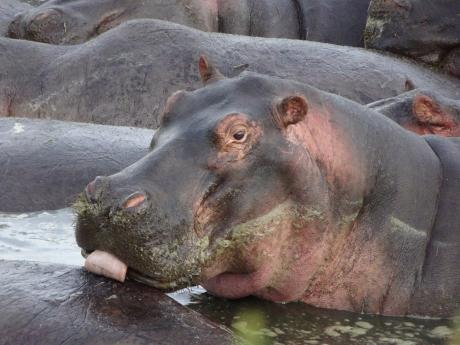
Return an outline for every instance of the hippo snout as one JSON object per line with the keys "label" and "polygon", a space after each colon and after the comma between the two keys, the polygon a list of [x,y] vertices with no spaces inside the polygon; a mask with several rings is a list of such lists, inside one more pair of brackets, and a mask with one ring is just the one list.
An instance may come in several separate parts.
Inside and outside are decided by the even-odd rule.
{"label": "hippo snout", "polygon": [[[120,206],[118,207],[125,210],[135,210],[143,208],[146,204],[147,198],[147,194],[143,191],[137,191],[133,192],[128,190],[128,192],[119,193],[115,198],[116,200],[111,200]],[[85,195],[88,202],[95,204],[102,201],[104,193],[106,195],[110,194],[109,187],[109,178],[107,177],[97,176],[93,181],[89,183],[85,189]]]}

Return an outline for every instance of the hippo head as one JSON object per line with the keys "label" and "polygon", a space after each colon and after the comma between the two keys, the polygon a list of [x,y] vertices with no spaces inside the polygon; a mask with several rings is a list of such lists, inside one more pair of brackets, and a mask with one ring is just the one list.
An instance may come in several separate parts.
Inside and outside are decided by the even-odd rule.
{"label": "hippo head", "polygon": [[435,1],[419,0],[372,0],[369,7],[367,23],[364,36],[366,47],[385,50],[421,59],[429,63],[437,63],[441,61],[446,53],[456,46],[460,46],[460,23],[458,15],[460,11],[460,3],[455,0],[439,0]]}
{"label": "hippo head", "polygon": [[23,39],[52,44],[79,44],[112,28],[120,23],[122,15],[129,9],[119,9],[114,5],[112,0],[108,0],[98,1],[98,6],[93,6],[92,1],[82,0],[51,0],[38,7],[19,14],[16,17],[11,23],[8,30],[8,36],[12,38]]}
{"label": "hippo head", "polygon": [[[252,294],[272,300],[286,301],[298,298],[304,290],[300,281],[309,279],[326,246],[319,245],[325,238],[326,220],[330,220],[327,184],[319,166],[296,140],[295,127],[305,119],[309,110],[308,100],[300,92],[300,84],[247,72],[236,78],[226,79],[202,57],[199,66],[205,87],[192,92],[180,91],[173,94],[166,103],[161,125],[152,139],[151,152],[141,160],[114,175],[98,178],[89,184],[84,195],[75,205],[77,213],[76,236],[78,244],[86,254],[96,250],[110,253],[126,264],[137,279],[159,288],[174,289],[200,283],[211,292],[229,298],[236,298]],[[302,276],[294,283],[290,277],[302,266]],[[353,219],[341,217],[340,224],[347,227]],[[360,205],[349,202],[355,215]]]}

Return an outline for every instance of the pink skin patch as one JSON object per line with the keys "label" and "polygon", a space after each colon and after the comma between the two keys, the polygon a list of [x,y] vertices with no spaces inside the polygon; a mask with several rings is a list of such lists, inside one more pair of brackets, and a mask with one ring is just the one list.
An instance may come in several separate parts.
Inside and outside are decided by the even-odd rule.
{"label": "pink skin patch", "polygon": [[137,193],[132,196],[123,204],[123,208],[125,209],[129,209],[138,207],[142,205],[145,202],[146,198],[144,194],[141,194]]}

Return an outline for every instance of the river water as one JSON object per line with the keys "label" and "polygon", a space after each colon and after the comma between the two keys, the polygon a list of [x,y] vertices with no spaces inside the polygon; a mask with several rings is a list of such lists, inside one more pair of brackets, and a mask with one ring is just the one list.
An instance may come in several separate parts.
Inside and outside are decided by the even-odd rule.
{"label": "river water", "polygon": [[[356,344],[435,345],[460,343],[451,340],[453,332],[451,321],[410,318],[395,318],[371,316],[313,308],[302,303],[281,304],[262,301],[254,298],[248,298],[236,301],[229,301],[209,296],[200,286],[170,294],[172,298],[213,320],[231,328],[245,339],[248,345],[307,344],[324,344],[331,345]],[[74,240],[74,218],[71,209],[23,214],[0,214],[0,259],[37,261],[81,266],[84,261]]]}

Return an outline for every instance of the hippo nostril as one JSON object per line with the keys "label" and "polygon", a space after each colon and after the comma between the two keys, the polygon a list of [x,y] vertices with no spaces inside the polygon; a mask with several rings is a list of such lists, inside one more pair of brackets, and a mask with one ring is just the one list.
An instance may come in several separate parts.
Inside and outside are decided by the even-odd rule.
{"label": "hippo nostril", "polygon": [[146,202],[146,197],[144,193],[140,192],[137,192],[132,194],[126,199],[122,205],[123,210],[124,209],[130,209],[137,208]]}
{"label": "hippo nostril", "polygon": [[95,181],[91,181],[87,186],[85,190],[86,197],[88,201],[93,202],[95,202],[95,191],[96,193]]}

